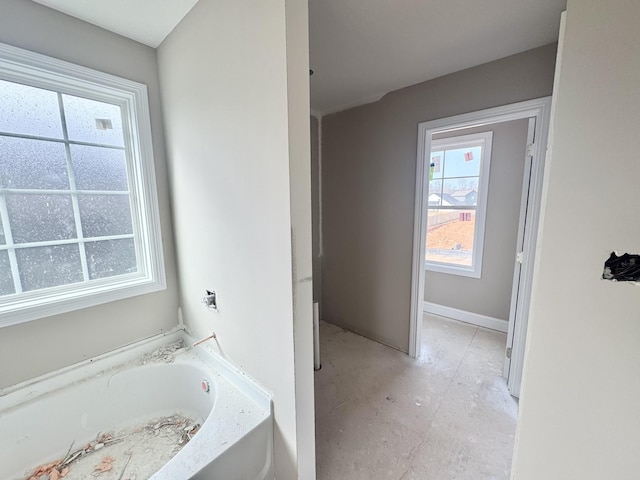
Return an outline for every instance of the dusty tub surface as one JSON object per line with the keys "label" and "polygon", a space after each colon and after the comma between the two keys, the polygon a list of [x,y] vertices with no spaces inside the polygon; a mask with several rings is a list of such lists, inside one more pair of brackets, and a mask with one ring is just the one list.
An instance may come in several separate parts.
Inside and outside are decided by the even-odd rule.
{"label": "dusty tub surface", "polygon": [[[190,340],[177,333],[138,344],[0,392],[0,480],[25,480],[40,465],[58,460],[111,432],[133,431],[137,425],[147,429],[169,420],[172,435],[168,442],[180,437],[177,453],[149,477],[137,475],[133,450],[130,458],[124,458],[120,451],[110,470],[94,477],[99,479],[118,478],[124,469],[123,478],[166,480],[198,479],[251,480],[273,479],[273,429],[271,401],[268,395],[222,359],[200,347],[194,349],[181,347],[181,341],[190,346]],[[107,446],[91,454],[91,461],[97,465],[110,454]],[[70,476],[75,465],[69,464]]]}

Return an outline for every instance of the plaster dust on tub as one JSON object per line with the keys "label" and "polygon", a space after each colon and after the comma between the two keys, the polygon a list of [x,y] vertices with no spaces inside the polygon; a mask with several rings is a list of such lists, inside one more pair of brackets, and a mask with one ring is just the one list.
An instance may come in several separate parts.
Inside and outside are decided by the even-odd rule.
{"label": "plaster dust on tub", "polygon": [[197,432],[200,427],[193,419],[177,414],[167,417],[160,417],[113,432],[98,434],[96,439],[77,449],[72,446],[63,458],[39,466],[28,476],[28,480],[57,480],[63,478],[67,480],[80,480],[93,477],[105,480],[136,480],[148,479],[175,455]]}
{"label": "plaster dust on tub", "polygon": [[189,338],[180,331],[140,343],[26,383],[0,391],[0,480],[77,480],[82,479],[115,480],[181,480],[191,479],[260,480],[273,479],[273,419],[270,397],[224,360],[203,348],[187,348]]}

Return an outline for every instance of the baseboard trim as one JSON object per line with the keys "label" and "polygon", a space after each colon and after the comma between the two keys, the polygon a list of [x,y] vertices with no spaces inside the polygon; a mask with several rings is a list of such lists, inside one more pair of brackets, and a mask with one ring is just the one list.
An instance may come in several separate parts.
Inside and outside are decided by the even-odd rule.
{"label": "baseboard trim", "polygon": [[426,313],[442,316],[489,329],[507,333],[508,329],[508,321],[475,313],[449,307],[424,301],[423,311]]}

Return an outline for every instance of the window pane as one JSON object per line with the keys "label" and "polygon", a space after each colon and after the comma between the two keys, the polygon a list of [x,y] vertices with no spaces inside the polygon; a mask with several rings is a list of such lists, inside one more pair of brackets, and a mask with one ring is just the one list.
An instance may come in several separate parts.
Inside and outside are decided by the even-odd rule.
{"label": "window pane", "polygon": [[90,279],[95,279],[136,272],[137,266],[134,243],[133,239],[121,239],[119,240],[113,240],[93,242],[86,242],[85,247]]}
{"label": "window pane", "polygon": [[82,270],[78,244],[18,249],[16,253],[23,290],[27,291],[74,283],[83,281]]}
{"label": "window pane", "polygon": [[7,251],[0,251],[0,296],[7,295],[15,293],[9,260],[8,253]]}
{"label": "window pane", "polygon": [[76,232],[71,199],[70,195],[47,195],[7,194],[6,200],[14,243],[22,243],[76,238]]}
{"label": "window pane", "polygon": [[472,210],[449,210],[429,209],[428,213],[427,232],[426,261],[430,261],[471,267],[475,229],[476,212]]}
{"label": "window pane", "polygon": [[81,190],[98,190],[127,191],[128,189],[125,152],[122,150],[76,145],[71,145],[71,155],[76,184],[76,187]]}
{"label": "window pane", "polygon": [[451,205],[462,205],[477,206],[478,194],[479,177],[471,177],[467,178],[445,179],[443,190],[447,196],[447,198]]}
{"label": "window pane", "polygon": [[63,137],[57,93],[42,89],[0,80],[0,122],[0,131],[4,132],[48,137],[60,139]]}
{"label": "window pane", "polygon": [[121,115],[121,110],[119,106],[69,95],[62,95],[69,140],[109,145],[124,146]]}
{"label": "window pane", "polygon": [[133,233],[129,199],[128,195],[80,195],[79,200],[80,214],[84,237],[88,238],[124,234],[129,234]]}
{"label": "window pane", "polygon": [[62,143],[17,138],[0,136],[0,185],[6,188],[21,189],[69,189],[65,147]]}
{"label": "window pane", "polygon": [[443,198],[442,189],[442,180],[433,180],[429,182],[429,189],[428,206],[438,206],[442,205]]}
{"label": "window pane", "polygon": [[444,174],[444,178],[451,177],[479,176],[482,148],[478,146],[476,147],[472,147],[446,150],[445,157]]}
{"label": "window pane", "polygon": [[0,245],[5,245],[6,243],[6,239],[3,226],[2,224],[2,220],[0,218]]}

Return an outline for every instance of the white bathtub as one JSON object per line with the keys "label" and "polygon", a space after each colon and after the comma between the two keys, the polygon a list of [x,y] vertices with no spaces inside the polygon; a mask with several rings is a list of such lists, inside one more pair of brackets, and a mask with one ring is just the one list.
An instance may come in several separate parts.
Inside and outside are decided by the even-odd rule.
{"label": "white bathtub", "polygon": [[[72,443],[79,445],[95,439],[97,432],[104,432],[140,420],[178,413],[203,421],[201,428],[189,442],[151,478],[155,480],[217,479],[230,480],[260,480],[273,479],[273,419],[271,401],[268,395],[222,359],[201,347],[181,349],[174,353],[171,364],[164,359],[148,360],[141,365],[142,356],[181,339],[183,334],[179,332],[120,350],[26,383],[0,391],[0,480],[23,480],[35,466],[64,457]],[[209,383],[209,393],[202,390],[203,381]],[[185,337],[185,344],[190,345],[191,338]]]}

